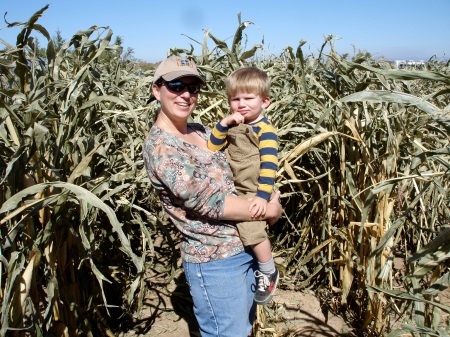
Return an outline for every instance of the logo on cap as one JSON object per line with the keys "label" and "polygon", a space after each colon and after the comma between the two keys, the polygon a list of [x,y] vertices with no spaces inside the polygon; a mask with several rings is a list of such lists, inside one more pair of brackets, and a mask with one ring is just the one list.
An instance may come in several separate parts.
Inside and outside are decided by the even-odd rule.
{"label": "logo on cap", "polygon": [[189,60],[185,59],[178,59],[177,62],[177,66],[188,66],[192,68],[193,68],[193,65]]}

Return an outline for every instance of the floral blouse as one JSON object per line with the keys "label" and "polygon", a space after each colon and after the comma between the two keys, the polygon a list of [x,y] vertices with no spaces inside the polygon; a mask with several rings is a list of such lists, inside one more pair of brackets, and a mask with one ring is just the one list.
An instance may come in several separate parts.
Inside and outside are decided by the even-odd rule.
{"label": "floral blouse", "polygon": [[[224,153],[220,151],[214,152],[200,148],[184,141],[154,125],[151,129],[144,143],[143,155],[146,168],[151,182],[159,196],[165,210],[175,225],[181,232],[184,239],[181,245],[181,256],[184,261],[199,263],[222,259],[240,253],[244,248],[234,223],[221,220],[226,195],[236,195],[232,174]],[[206,143],[211,131],[199,124],[189,123],[189,128],[194,130],[205,139]]]}

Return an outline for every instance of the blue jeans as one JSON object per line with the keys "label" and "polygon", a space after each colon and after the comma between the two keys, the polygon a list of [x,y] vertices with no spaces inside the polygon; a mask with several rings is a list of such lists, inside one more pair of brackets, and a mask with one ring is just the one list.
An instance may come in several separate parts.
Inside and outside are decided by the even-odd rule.
{"label": "blue jeans", "polygon": [[196,263],[182,262],[194,305],[194,313],[199,324],[202,337],[247,337],[251,330],[255,317],[256,305],[253,300],[256,287],[254,271],[257,266],[254,256],[249,249],[239,254],[225,259],[202,263]]}

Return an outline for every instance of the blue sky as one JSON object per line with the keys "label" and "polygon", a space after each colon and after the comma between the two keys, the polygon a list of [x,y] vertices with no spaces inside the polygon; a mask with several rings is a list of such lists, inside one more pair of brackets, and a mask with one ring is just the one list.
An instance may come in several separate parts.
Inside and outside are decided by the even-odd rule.
{"label": "blue sky", "polygon": [[[201,53],[201,46],[189,38],[202,42],[204,35],[203,30],[208,29],[216,37],[230,44],[238,25],[237,15],[241,12],[241,20],[254,22],[244,32],[248,37],[248,46],[264,41],[265,54],[279,55],[284,48],[291,46],[295,50],[301,40],[307,40],[303,50],[305,54],[317,53],[327,35],[336,35],[335,48],[338,52],[353,55],[354,51],[366,50],[376,57],[395,59],[427,60],[434,56],[439,60],[448,59],[450,54],[450,0],[359,0],[231,0],[221,1],[217,0],[167,1],[139,0],[120,1],[114,0],[56,0],[51,1],[31,0],[0,0],[0,38],[11,44],[15,43],[19,28],[5,28],[4,14],[8,22],[27,21],[31,15],[46,5],[50,5],[38,22],[46,28],[53,37],[58,29],[66,40],[79,30],[84,30],[94,25],[111,27],[115,36],[122,36],[124,48],[132,47],[136,58],[155,63],[165,58],[171,47],[189,48],[192,42],[197,55]],[[44,43],[44,38],[36,34],[37,38]],[[207,46],[213,47],[214,43],[210,41]]]}

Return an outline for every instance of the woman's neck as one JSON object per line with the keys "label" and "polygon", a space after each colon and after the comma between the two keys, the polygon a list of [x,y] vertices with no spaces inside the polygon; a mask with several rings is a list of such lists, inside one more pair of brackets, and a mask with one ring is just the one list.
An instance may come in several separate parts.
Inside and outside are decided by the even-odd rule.
{"label": "woman's neck", "polygon": [[172,120],[166,117],[164,114],[160,113],[155,123],[156,125],[165,131],[176,135],[180,135],[182,136],[187,134],[188,132],[188,128],[187,121],[176,123]]}
{"label": "woman's neck", "polygon": [[176,125],[173,121],[169,119],[164,115],[160,114],[156,120],[155,125],[166,132],[171,134],[185,142],[189,143],[203,149],[208,150],[207,143],[205,139],[196,132],[195,128],[189,127],[187,121],[179,124],[181,125]]}

